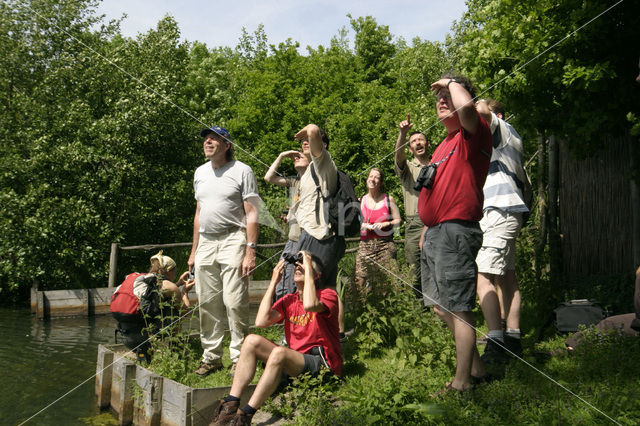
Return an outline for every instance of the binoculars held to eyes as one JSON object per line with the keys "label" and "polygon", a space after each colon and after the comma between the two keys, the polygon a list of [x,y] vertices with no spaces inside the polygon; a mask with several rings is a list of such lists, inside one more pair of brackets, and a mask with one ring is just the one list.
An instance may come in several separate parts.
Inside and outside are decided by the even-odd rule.
{"label": "binoculars held to eyes", "polygon": [[284,255],[284,259],[286,263],[296,264],[297,263],[302,263],[303,259],[303,254],[299,252],[297,253],[288,253]]}

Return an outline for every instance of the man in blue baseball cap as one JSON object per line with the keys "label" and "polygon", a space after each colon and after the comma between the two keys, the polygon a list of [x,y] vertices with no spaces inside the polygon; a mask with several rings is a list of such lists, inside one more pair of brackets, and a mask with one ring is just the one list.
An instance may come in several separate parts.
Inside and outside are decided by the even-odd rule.
{"label": "man in blue baseball cap", "polygon": [[234,159],[233,143],[230,134],[225,128],[216,126],[201,130],[204,154],[210,160],[196,169],[194,176],[194,188],[197,204],[194,219],[192,248],[188,264],[195,269],[195,284],[199,302],[200,335],[203,352],[202,362],[196,372],[200,376],[205,376],[222,368],[222,343],[225,331],[224,320],[226,315],[231,335],[230,356],[232,363],[230,374],[234,372],[244,338],[248,331],[249,311],[248,278],[256,266],[256,245],[258,238],[258,200],[257,183],[252,169],[247,165]]}

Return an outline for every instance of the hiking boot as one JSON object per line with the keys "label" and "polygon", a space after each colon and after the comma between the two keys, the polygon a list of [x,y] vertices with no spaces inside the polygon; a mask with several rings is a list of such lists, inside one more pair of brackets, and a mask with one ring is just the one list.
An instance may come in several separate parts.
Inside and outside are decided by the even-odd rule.
{"label": "hiking boot", "polygon": [[214,372],[219,370],[223,368],[221,359],[216,359],[208,362],[202,361],[199,366],[195,371],[196,375],[201,377],[205,377]]}
{"label": "hiking boot", "polygon": [[523,353],[523,347],[522,349],[521,339],[509,336],[510,335],[505,335],[504,338],[504,346],[510,351],[519,357],[522,357]]}
{"label": "hiking boot", "polygon": [[490,364],[505,364],[508,360],[508,356],[504,349],[500,346],[505,344],[492,339],[488,339],[486,347],[482,356],[480,357],[483,363]]}
{"label": "hiking boot", "polygon": [[240,410],[235,415],[229,424],[231,426],[250,426],[251,424],[253,415],[251,415],[247,414]]}
{"label": "hiking boot", "polygon": [[216,414],[213,420],[208,426],[224,426],[229,425],[236,415],[240,405],[240,401],[230,401],[228,402],[223,399],[219,401],[219,405],[216,411]]}
{"label": "hiking boot", "polygon": [[232,363],[228,374],[230,377],[234,377],[236,371],[237,365],[237,363]]}

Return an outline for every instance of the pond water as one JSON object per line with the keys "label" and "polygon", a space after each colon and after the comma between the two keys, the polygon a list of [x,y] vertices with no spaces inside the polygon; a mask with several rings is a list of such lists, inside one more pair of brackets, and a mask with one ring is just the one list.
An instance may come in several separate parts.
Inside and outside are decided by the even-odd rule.
{"label": "pond water", "polygon": [[115,320],[109,315],[47,319],[39,320],[26,309],[0,308],[0,420],[0,424],[15,425],[30,419],[26,424],[41,425],[62,425],[85,424],[81,419],[99,414],[94,393],[94,380],[98,343],[114,343]]}

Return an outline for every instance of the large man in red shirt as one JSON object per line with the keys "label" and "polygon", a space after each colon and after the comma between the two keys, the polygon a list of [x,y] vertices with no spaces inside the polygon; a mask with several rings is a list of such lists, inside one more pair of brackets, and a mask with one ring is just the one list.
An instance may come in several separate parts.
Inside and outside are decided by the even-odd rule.
{"label": "large man in red shirt", "polygon": [[426,229],[423,238],[421,257],[422,285],[425,305],[434,305],[434,310],[448,326],[454,335],[456,347],[457,367],[456,376],[445,388],[463,391],[469,387],[474,375],[476,381],[486,376],[475,343],[476,339],[472,312],[475,302],[477,268],[475,259],[482,242],[483,235],[478,222],[482,218],[483,186],[488,173],[492,147],[491,131],[487,123],[476,111],[473,100],[475,91],[469,80],[461,77],[447,76],[430,85],[436,96],[436,107],[438,118],[447,130],[448,135],[435,150],[430,163],[437,168],[432,183],[424,182],[419,196],[418,213]]}

